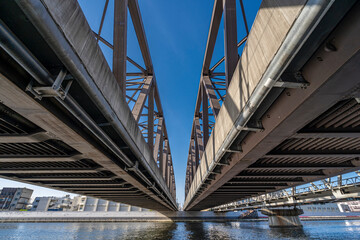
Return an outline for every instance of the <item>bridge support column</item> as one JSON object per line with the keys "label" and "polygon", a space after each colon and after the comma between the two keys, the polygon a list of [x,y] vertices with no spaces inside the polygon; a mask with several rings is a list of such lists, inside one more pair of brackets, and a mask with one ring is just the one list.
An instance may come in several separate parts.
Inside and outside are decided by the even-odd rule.
{"label": "bridge support column", "polygon": [[303,210],[301,209],[293,208],[295,209],[263,209],[262,208],[261,213],[268,216],[269,225],[270,227],[279,228],[298,227],[302,227],[301,221],[300,220],[299,215],[303,214]]}

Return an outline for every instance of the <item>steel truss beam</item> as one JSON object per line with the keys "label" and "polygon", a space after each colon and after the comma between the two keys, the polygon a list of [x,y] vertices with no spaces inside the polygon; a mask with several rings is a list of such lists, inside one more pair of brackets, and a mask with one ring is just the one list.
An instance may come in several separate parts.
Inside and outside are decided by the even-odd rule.
{"label": "steel truss beam", "polygon": [[[187,164],[185,188],[185,196],[190,186],[198,165],[198,162],[201,158],[221,107],[222,102],[225,100],[226,92],[235,69],[239,58],[238,53],[238,47],[242,46],[246,41],[249,33],[249,29],[247,24],[244,7],[242,1],[240,1],[241,12],[246,31],[245,35],[240,42],[237,42],[237,29],[236,6],[236,0],[215,0],[212,15],[207,41],[204,59],[201,74],[191,134],[191,139],[189,149],[189,155]],[[212,58],[222,17],[224,21],[224,56],[211,67]],[[225,61],[225,73],[214,72],[219,65]],[[191,150],[194,139],[195,140],[194,153]],[[192,159],[194,154],[196,160]]]}
{"label": "steel truss beam", "polygon": [[[175,195],[175,180],[171,155],[170,146],[166,129],[165,121],[157,86],[148,44],[138,2],[137,0],[114,0],[114,45],[110,44],[107,40],[100,36],[103,28],[104,19],[107,13],[108,7],[108,0],[105,0],[105,3],[99,28],[97,32],[94,31],[95,37],[100,41],[113,50],[113,71],[115,76],[127,99],[129,106],[132,107],[132,113],[143,135],[147,140],[149,147],[153,153],[155,162],[157,162],[165,181],[170,189],[171,194]],[[129,11],[142,56],[145,67],[127,56],[127,28],[128,24],[127,13]],[[126,65],[127,61],[140,70],[142,72],[136,73],[127,72]],[[158,128],[154,135],[154,127]]]}
{"label": "steel truss beam", "polygon": [[[88,91],[86,95],[90,99],[80,96],[81,100],[90,100],[86,106],[71,94],[60,101],[51,99],[44,108],[49,122],[39,123],[35,116],[30,122],[41,130],[27,131],[20,126],[21,133],[0,136],[0,162],[3,166],[0,170],[2,177],[35,183],[39,185],[78,192],[90,190],[99,193],[99,188],[110,192],[110,189],[126,190],[124,183],[140,190],[150,201],[145,202],[149,207],[154,200],[154,208],[163,205],[173,210],[177,208],[175,203],[176,195],[175,180],[169,141],[158,89],[139,7],[137,0],[114,0],[113,44],[101,36],[105,26],[104,21],[109,10],[109,0],[104,0],[104,7],[101,11],[101,21],[98,29],[90,31],[78,3],[74,1],[62,1],[58,9],[74,10],[76,18],[84,21],[85,25],[81,25],[81,31],[78,35],[84,44],[85,52],[96,50],[95,56],[99,56],[97,46],[91,45],[95,41],[91,38],[93,33],[97,43],[103,43],[113,51],[112,64],[112,72],[124,96],[127,100],[133,116],[157,162],[162,161],[164,155],[164,164],[157,164],[162,172],[163,181],[156,172],[145,172],[149,169],[155,170],[153,162],[144,163],[148,156],[135,160],[138,156],[131,160],[126,156],[147,149],[137,149],[129,147],[129,141],[118,135],[113,124],[106,121],[108,110],[89,108],[108,106],[106,101],[93,105],[94,96],[101,96],[99,102],[103,99],[103,94],[97,95],[98,88],[92,87],[87,89],[80,85],[74,92]],[[67,61],[78,60],[75,46],[70,47],[68,51],[64,50],[71,41],[66,39],[67,35],[60,31],[63,26],[56,24],[56,17],[49,13],[57,7],[55,1],[23,1],[13,2],[22,12],[21,18],[26,15],[26,24],[38,27],[39,22],[47,23],[35,30],[46,45],[52,51],[43,56],[55,56],[61,51],[68,53],[75,53],[75,57],[65,54],[57,60],[51,59],[46,67],[42,63],[45,59],[39,60],[35,57],[46,52],[36,53],[27,48],[27,38],[33,39],[29,31],[20,39],[15,38],[18,32],[12,33],[1,18],[1,28],[9,33],[8,37],[22,54],[8,55],[20,64],[12,67],[0,73],[2,94],[6,95],[7,87],[12,90],[10,100],[19,98],[30,105],[33,104],[40,109],[44,101],[36,105],[34,98],[27,102],[27,94],[13,83],[26,72],[34,78],[36,84],[25,89],[33,94],[37,84],[46,86],[54,80],[48,71],[58,69],[48,69],[48,67],[73,67],[74,63],[66,64]],[[127,56],[128,11],[131,18],[141,51],[144,65]],[[84,149],[87,145],[94,144],[91,151],[85,151],[87,155],[80,151],[68,152],[63,141],[69,134],[74,134],[70,139],[76,139],[76,148]],[[78,81],[83,77],[81,72],[75,77],[68,68],[61,81],[72,81],[71,77]],[[45,128],[51,124],[56,126],[55,121],[62,126],[63,133],[57,135]],[[41,146],[35,145],[49,141],[63,142],[59,149],[53,146]],[[160,126],[160,141],[154,143],[154,130]],[[108,70],[105,62],[98,66],[106,78]],[[58,110],[70,113],[59,120],[56,116]],[[138,69],[130,73],[126,68],[127,61]],[[18,117],[30,118],[27,114],[21,112]],[[64,39],[62,46],[56,45],[58,39]],[[102,151],[107,148],[112,149],[103,156]],[[88,156],[94,152],[100,160]],[[58,38],[51,43],[51,38],[58,33]],[[14,70],[22,69],[18,74],[11,75]],[[133,200],[138,205],[144,198]],[[67,130],[71,125],[77,133]],[[93,109],[100,112],[91,116]],[[9,47],[1,44],[2,51]],[[10,108],[18,111],[17,104]],[[76,25],[81,21],[68,21]],[[87,65],[83,62],[74,68]],[[111,117],[118,120],[112,111]],[[96,89],[95,93],[90,93],[90,89]],[[54,107],[52,103],[62,102]],[[85,31],[91,34],[82,35]],[[173,198],[169,198],[169,191]],[[56,112],[53,117],[50,113]],[[10,74],[9,78],[3,76]],[[37,15],[33,13],[43,12]],[[27,77],[24,81],[30,81]],[[88,131],[85,135],[82,131]],[[166,189],[165,182],[169,190]]]}
{"label": "steel truss beam", "polygon": [[[191,211],[204,209],[239,199],[243,199],[259,195],[260,191],[256,191],[252,194],[236,184],[254,184],[265,185],[269,183],[280,189],[359,169],[359,129],[360,125],[358,83],[355,79],[358,74],[359,52],[357,46],[359,19],[356,14],[360,5],[355,0],[345,5],[335,0],[333,5],[325,1],[321,10],[312,15],[303,10],[295,21],[278,51],[265,69],[261,78],[261,88],[255,87],[250,98],[243,101],[242,93],[247,91],[243,84],[245,79],[249,79],[244,69],[251,69],[248,55],[243,57],[239,67],[239,82],[230,93],[240,90],[240,96],[233,94],[237,102],[240,98],[240,112],[236,119],[232,114],[233,98],[227,104],[226,108],[220,111],[221,118],[231,116],[224,124],[234,123],[231,129],[225,128],[226,137],[222,137],[222,131],[215,133],[213,145],[207,149],[210,153],[200,171],[196,171],[196,177],[187,178],[186,198],[184,208]],[[217,93],[229,84],[229,64],[225,64],[225,79],[221,78],[221,74],[213,71],[230,57],[224,56],[210,68],[203,69],[200,86],[205,80],[215,93],[208,100],[212,111],[211,101],[219,100],[221,105],[221,96]],[[206,67],[210,66],[212,52],[216,36],[211,34],[218,31],[220,10],[224,12],[225,37],[232,34],[226,30],[227,13],[231,11],[225,7],[232,2],[224,0],[215,2],[204,63]],[[254,46],[270,44],[265,36],[259,41],[257,33],[262,32],[264,25],[262,19],[263,10],[273,1],[264,1],[254,26]],[[201,117],[203,96],[199,87],[199,95],[196,104],[194,118]],[[229,160],[230,166],[220,166],[216,163],[225,159]],[[336,47],[328,48],[337,37]],[[322,39],[317,42],[319,32],[324,33]],[[285,51],[291,45],[295,46],[291,52]],[[244,14],[244,3],[240,0],[241,9]],[[220,119],[213,110],[214,120]],[[241,191],[242,194],[230,195],[236,191]],[[273,25],[275,30],[278,21],[274,20]],[[191,183],[191,179],[196,179],[196,183]],[[342,46],[352,46],[347,49]],[[326,58],[326,65],[322,62]],[[221,8],[219,2],[223,3]]]}

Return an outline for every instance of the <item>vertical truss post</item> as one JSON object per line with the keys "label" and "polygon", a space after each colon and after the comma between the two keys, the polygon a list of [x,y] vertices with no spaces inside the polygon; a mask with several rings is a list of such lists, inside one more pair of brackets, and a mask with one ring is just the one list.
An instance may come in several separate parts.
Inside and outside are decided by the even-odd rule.
{"label": "vertical truss post", "polygon": [[175,179],[175,175],[173,166],[172,162],[172,158],[171,157],[172,175],[172,184],[171,188],[173,197],[176,198],[176,190]]}
{"label": "vertical truss post", "polygon": [[162,156],[160,163],[160,169],[162,176],[165,181],[166,182],[168,175],[168,139],[165,139],[164,142],[164,146]]}
{"label": "vertical truss post", "polygon": [[194,156],[195,162],[195,169],[197,169],[199,161],[199,154],[200,154],[199,150],[199,146],[196,130],[196,126],[194,122],[194,128],[193,126],[194,132],[193,131],[194,139],[194,152],[195,158]]}
{"label": "vertical truss post", "polygon": [[154,140],[153,141],[154,135],[154,89],[152,85],[149,90],[148,105],[148,142],[149,148],[152,154],[153,154]]}
{"label": "vertical truss post", "polygon": [[202,80],[205,91],[206,91],[207,97],[209,100],[212,111],[215,118],[215,120],[220,110],[220,104],[218,100],[210,79],[208,76],[203,76]]}
{"label": "vertical truss post", "polygon": [[170,158],[170,154],[167,154],[166,163],[166,177],[165,179],[168,187],[170,188],[171,170]]}
{"label": "vertical truss post", "polygon": [[[175,199],[176,197],[176,186],[175,181],[175,177],[173,174],[173,195]],[[174,170],[173,171],[174,173]]]}
{"label": "vertical truss post", "polygon": [[337,184],[340,189],[342,186],[342,175],[338,175],[337,180]]}
{"label": "vertical truss post", "polygon": [[174,174],[173,167],[171,172],[172,174],[171,175],[170,190],[173,197],[174,197]]}
{"label": "vertical truss post", "polygon": [[128,0],[114,0],[114,23],[113,46],[113,72],[116,79],[123,93],[124,99],[126,95],[126,72],[127,50],[127,24]]}
{"label": "vertical truss post", "polygon": [[201,85],[202,104],[202,117],[203,129],[203,133],[204,151],[208,141],[209,135],[209,124],[208,107],[208,101],[206,93],[203,85]]}
{"label": "vertical truss post", "polygon": [[223,0],[224,18],[224,37],[225,63],[226,83],[226,87],[228,88],[233,74],[235,70],[238,60],[237,41],[237,34],[236,11],[236,0]]}
{"label": "vertical truss post", "polygon": [[138,123],[143,109],[145,105],[145,103],[149,93],[150,88],[151,89],[153,81],[153,77],[152,76],[148,76],[145,78],[145,82],[143,86],[135,104],[133,108],[132,113],[137,123]]}
{"label": "vertical truss post", "polygon": [[190,188],[193,178],[193,166],[192,159],[191,148],[190,151],[188,158],[189,174],[189,180],[188,184],[189,182],[188,188]]}
{"label": "vertical truss post", "polygon": [[172,187],[173,171],[171,161],[171,156],[169,153],[169,173],[168,184],[170,192],[172,193]]}
{"label": "vertical truss post", "polygon": [[156,135],[155,142],[154,150],[153,155],[155,161],[158,162],[159,160],[158,156],[162,156],[163,146],[163,131],[162,133],[163,125],[163,119],[164,118],[160,117],[158,123]]}
{"label": "vertical truss post", "polygon": [[[201,130],[199,119],[197,116],[195,119],[195,137],[197,145],[198,152],[199,160],[200,160],[202,156],[204,151],[204,147],[202,135]],[[197,166],[199,162],[197,159]]]}
{"label": "vertical truss post", "polygon": [[192,170],[192,178],[194,178],[194,174],[195,176],[197,166],[196,162],[196,158],[195,143],[195,139],[191,139],[191,154]]}
{"label": "vertical truss post", "polygon": [[174,175],[173,170],[171,167],[170,183],[169,190],[170,188],[170,192],[173,196],[173,173]]}
{"label": "vertical truss post", "polygon": [[189,171],[189,161],[186,165],[188,166],[186,166],[186,170],[185,185],[185,196],[186,196],[189,190],[189,184],[190,180]]}

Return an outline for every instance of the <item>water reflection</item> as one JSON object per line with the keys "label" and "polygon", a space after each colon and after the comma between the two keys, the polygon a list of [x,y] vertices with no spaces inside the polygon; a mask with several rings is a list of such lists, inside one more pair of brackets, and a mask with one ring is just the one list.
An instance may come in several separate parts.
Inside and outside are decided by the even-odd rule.
{"label": "water reflection", "polygon": [[309,237],[305,232],[303,228],[270,228],[269,235],[271,238],[278,239],[284,239],[282,238],[290,239],[288,238],[297,239],[309,239]]}
{"label": "water reflection", "polygon": [[188,234],[186,239],[203,239],[206,237],[206,233],[204,229],[204,225],[203,222],[184,222],[185,228]]}
{"label": "water reflection", "polygon": [[239,239],[259,239],[263,240],[274,239],[359,239],[360,233],[360,221],[352,220],[347,221],[325,221],[303,222],[305,228],[301,229],[294,228],[292,229],[270,229],[267,222],[229,222],[225,223],[211,222],[179,222],[175,223],[169,222],[151,222],[103,223],[0,223],[0,239],[26,239],[30,240],[45,239],[57,240],[74,239],[97,239],[101,240],[134,239],[138,240],[143,239],[150,240],[154,239],[195,240],[213,240],[218,239],[222,240]]}

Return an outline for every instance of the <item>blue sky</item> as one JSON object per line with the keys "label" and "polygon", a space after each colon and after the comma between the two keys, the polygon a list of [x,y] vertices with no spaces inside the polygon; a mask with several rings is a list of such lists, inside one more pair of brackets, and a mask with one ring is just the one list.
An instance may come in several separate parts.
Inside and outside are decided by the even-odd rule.
{"label": "blue sky", "polygon": [[[139,0],[140,8],[160,93],[161,100],[164,111],[173,159],[176,180],[177,198],[181,204],[184,200],[184,192],[185,174],[191,127],[192,123],[200,76],[214,1],[206,0],[184,0],[180,1],[168,0]],[[98,31],[105,0],[78,0],[93,30]],[[131,21],[128,23],[128,56],[142,64],[141,55]],[[34,196],[54,195],[61,196],[66,193],[1,179],[0,186],[19,187],[26,186],[35,190]],[[108,12],[104,23],[102,37],[112,43],[113,19],[113,0],[109,0]],[[261,2],[260,0],[244,0],[247,20],[250,28]],[[223,25],[221,24],[213,58],[213,64],[223,57]],[[238,30],[238,41],[246,35],[239,4],[237,0]],[[101,43],[100,45],[111,66],[111,50]],[[129,64],[129,71],[133,70]],[[224,68],[220,65],[219,70]]]}

